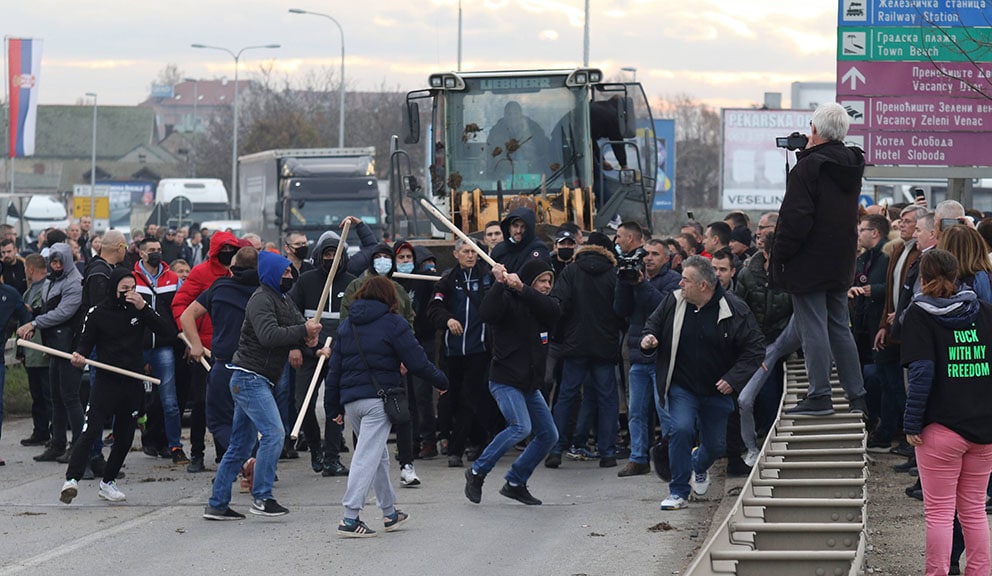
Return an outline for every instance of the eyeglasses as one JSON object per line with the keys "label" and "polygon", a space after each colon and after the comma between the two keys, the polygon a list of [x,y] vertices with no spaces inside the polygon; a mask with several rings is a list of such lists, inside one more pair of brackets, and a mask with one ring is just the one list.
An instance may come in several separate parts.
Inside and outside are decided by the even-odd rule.
{"label": "eyeglasses", "polygon": [[860,233],[871,231],[872,231],[876,230],[873,228],[868,227],[864,228],[859,228],[858,231]]}

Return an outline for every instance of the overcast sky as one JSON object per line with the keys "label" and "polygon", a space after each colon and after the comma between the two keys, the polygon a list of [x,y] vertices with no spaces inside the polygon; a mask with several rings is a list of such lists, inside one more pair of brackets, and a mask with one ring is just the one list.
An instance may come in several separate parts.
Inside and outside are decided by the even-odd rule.
{"label": "overcast sky", "polygon": [[[171,0],[163,3],[126,0],[3,0],[0,35],[45,39],[39,96],[42,104],[72,104],[88,92],[98,92],[100,104],[133,105],[145,99],[158,72],[172,62],[189,77],[208,78],[233,77],[233,59],[223,52],[190,48],[192,42],[220,46],[234,50],[250,45],[278,43],[281,49],[246,51],[239,67],[241,78],[256,76],[261,66],[272,66],[277,75],[299,85],[313,71],[339,70],[340,38],[334,23],[323,18],[288,13],[289,7],[321,12],[334,16],[345,30],[346,82],[349,90],[414,89],[425,87],[429,73],[456,69],[458,0],[379,0],[324,2],[313,0]],[[833,82],[835,75],[837,0],[591,0],[590,66],[601,68],[609,79],[627,75],[621,68],[634,67],[650,98],[683,93],[718,107],[745,106],[762,102],[764,92],[781,92],[786,107],[792,81]],[[582,65],[584,0],[463,0],[463,70],[566,68]]]}

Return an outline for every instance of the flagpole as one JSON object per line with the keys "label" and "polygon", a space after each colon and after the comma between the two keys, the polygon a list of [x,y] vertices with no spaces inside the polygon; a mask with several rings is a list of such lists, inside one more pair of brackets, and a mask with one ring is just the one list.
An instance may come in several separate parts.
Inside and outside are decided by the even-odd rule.
{"label": "flagpole", "polygon": [[4,135],[6,139],[8,148],[8,159],[7,163],[8,169],[8,184],[9,192],[12,196],[14,192],[14,181],[13,172],[14,166],[12,150],[9,149],[10,145],[11,117],[10,92],[10,80],[8,66],[8,50],[9,36],[4,35],[4,56],[3,60],[4,72],[4,82],[6,109],[7,131]]}

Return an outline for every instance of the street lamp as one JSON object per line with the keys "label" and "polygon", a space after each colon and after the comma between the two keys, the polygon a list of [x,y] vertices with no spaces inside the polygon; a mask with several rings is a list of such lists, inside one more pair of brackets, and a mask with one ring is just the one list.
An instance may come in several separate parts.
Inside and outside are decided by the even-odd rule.
{"label": "street lamp", "polygon": [[330,20],[337,26],[341,37],[341,62],[339,98],[339,129],[338,148],[344,148],[344,142],[345,97],[345,43],[343,29],[338,21],[328,14],[320,13],[293,8],[288,11],[294,14],[307,14],[322,17]]}
{"label": "street lamp", "polygon": [[184,81],[193,83],[194,87],[194,93],[192,115],[192,126],[193,134],[191,140],[191,147],[193,151],[194,160],[191,164],[191,177],[196,178],[196,164],[195,160],[196,156],[196,144],[198,136],[197,131],[197,116],[198,94],[198,79],[192,78],[184,78]]}
{"label": "street lamp", "polygon": [[92,130],[91,159],[91,168],[90,207],[90,215],[92,224],[95,226],[96,219],[95,210],[95,204],[96,152],[97,116],[97,94],[89,92],[84,95],[93,99]]}
{"label": "street lamp", "polygon": [[627,66],[629,67],[622,67],[621,70],[622,71],[630,73],[632,76],[632,82],[636,82],[637,78],[637,68],[635,67],[631,67]]}
{"label": "street lamp", "polygon": [[282,47],[278,44],[258,45],[247,46],[240,49],[236,53],[229,49],[223,47],[200,44],[191,44],[191,48],[218,50],[222,51],[230,55],[234,60],[235,65],[233,114],[234,118],[232,153],[232,161],[231,200],[232,210],[236,213],[239,207],[238,204],[237,160],[238,142],[238,104],[239,100],[238,91],[238,66],[240,58],[243,52],[253,49],[276,49]]}

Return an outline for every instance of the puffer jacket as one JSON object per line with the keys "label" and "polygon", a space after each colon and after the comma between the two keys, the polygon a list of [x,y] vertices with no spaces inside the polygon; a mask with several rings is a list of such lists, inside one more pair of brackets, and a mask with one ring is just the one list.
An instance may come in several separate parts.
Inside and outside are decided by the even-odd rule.
{"label": "puffer jacket", "polygon": [[763,252],[758,252],[746,261],[745,265],[738,276],[734,293],[748,305],[755,317],[767,343],[771,343],[781,334],[792,315],[792,305],[791,296],[783,291],[770,287],[767,271],[764,266],[766,260]]}
{"label": "puffer jacket", "polygon": [[[378,393],[370,375],[370,370],[374,374],[379,386],[384,390],[404,385],[400,375],[400,363],[404,364],[409,372],[431,383],[434,387],[442,390],[447,389],[448,382],[446,377],[429,359],[416,339],[409,323],[401,316],[391,313],[384,303],[371,300],[357,300],[352,303],[350,315],[339,325],[337,337],[334,341],[325,382],[325,413],[331,416],[341,414],[345,405],[357,400],[377,397]],[[361,342],[361,355],[356,338]]]}
{"label": "puffer jacket", "polygon": [[602,362],[618,362],[621,355],[620,343],[624,322],[615,312],[613,306],[617,281],[615,268],[616,262],[614,255],[604,248],[596,245],[585,245],[577,251],[574,263],[565,267],[551,292],[551,297],[558,300],[561,311],[561,317],[558,328],[562,357],[586,357]]}
{"label": "puffer jacket", "polygon": [[259,253],[258,270],[260,284],[248,302],[237,351],[233,355],[232,364],[263,376],[273,385],[277,382],[287,361],[291,349],[304,347],[306,338],[305,320],[294,304],[280,289],[280,279],[291,262],[283,256],[264,251]]}

